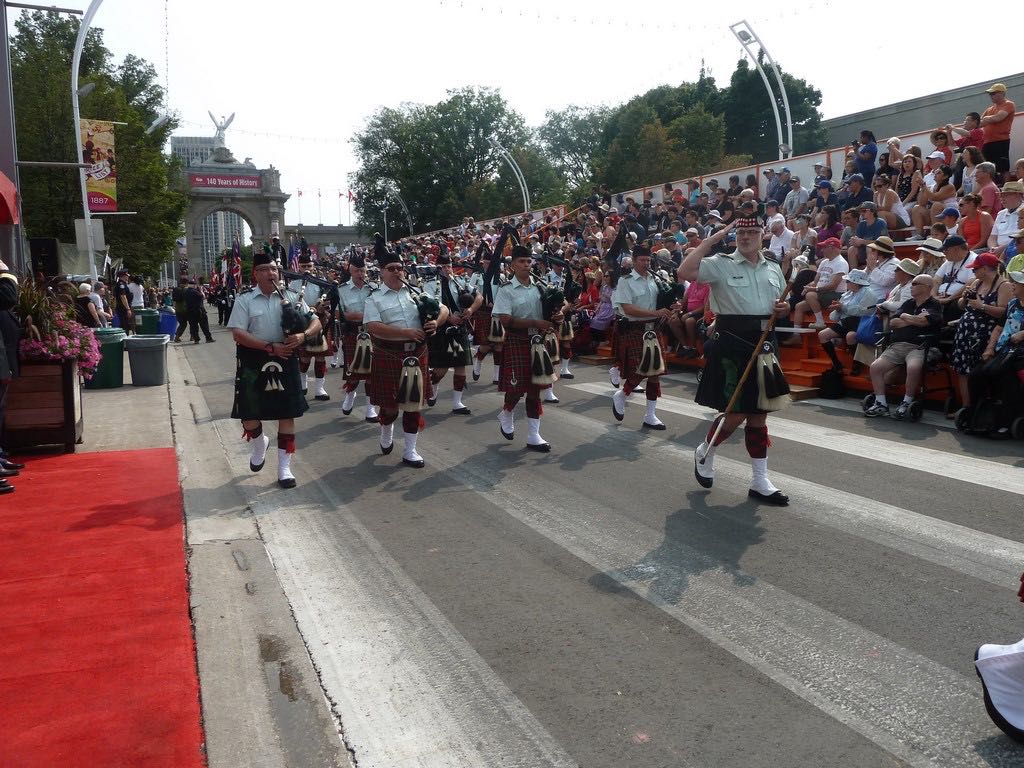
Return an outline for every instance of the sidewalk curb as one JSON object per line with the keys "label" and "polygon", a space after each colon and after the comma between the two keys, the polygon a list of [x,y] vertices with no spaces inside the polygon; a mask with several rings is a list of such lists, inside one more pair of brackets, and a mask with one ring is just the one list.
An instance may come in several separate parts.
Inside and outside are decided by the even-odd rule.
{"label": "sidewalk curb", "polygon": [[331,712],[286,597],[239,483],[245,480],[234,475],[206,401],[183,350],[172,346],[168,351],[169,408],[185,509],[190,605],[195,639],[206,749],[210,768],[249,766],[254,768],[345,767],[351,766],[336,720]]}

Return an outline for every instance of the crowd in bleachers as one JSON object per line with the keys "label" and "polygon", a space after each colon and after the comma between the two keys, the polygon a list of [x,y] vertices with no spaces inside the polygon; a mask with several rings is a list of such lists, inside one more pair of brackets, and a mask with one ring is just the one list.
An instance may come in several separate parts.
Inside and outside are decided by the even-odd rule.
{"label": "crowd in bleachers", "polygon": [[[686,253],[743,213],[764,217],[764,256],[778,261],[791,282],[792,321],[780,323],[782,344],[801,347],[812,334],[840,374],[869,374],[875,390],[867,415],[905,416],[918,396],[923,372],[941,352],[956,374],[957,405],[966,409],[979,398],[981,373],[972,387],[972,375],[982,367],[991,374],[996,356],[1024,341],[1019,321],[1024,264],[1024,158],[1010,164],[1009,139],[1015,108],[1001,83],[988,88],[989,107],[966,115],[961,125],[943,125],[931,132],[928,146],[907,145],[895,136],[881,145],[868,128],[848,148],[840,174],[823,162],[815,164],[813,178],[802,179],[785,166],[764,168],[761,177],[732,175],[726,183],[693,179],[629,195],[598,187],[583,206],[562,217],[556,209],[512,218],[523,240],[540,258],[545,252],[565,260],[583,291],[576,305],[577,353],[590,352],[615,329],[611,293],[618,274],[629,271],[631,246],[644,242],[652,249],[654,266],[665,280],[672,280]],[[399,243],[408,259],[424,265],[444,250],[453,252],[456,262],[470,263],[480,241],[495,242],[503,222],[477,223],[467,216],[459,227]],[[699,357],[702,342],[712,325],[707,286],[692,282],[675,306],[674,320],[665,329],[670,348],[682,359]],[[895,370],[906,383],[906,394],[889,408],[887,386]],[[626,247],[609,256],[621,228],[627,235]],[[846,371],[839,353],[845,347],[853,358]],[[923,356],[921,339],[937,339]],[[540,273],[551,269],[538,258]]]}

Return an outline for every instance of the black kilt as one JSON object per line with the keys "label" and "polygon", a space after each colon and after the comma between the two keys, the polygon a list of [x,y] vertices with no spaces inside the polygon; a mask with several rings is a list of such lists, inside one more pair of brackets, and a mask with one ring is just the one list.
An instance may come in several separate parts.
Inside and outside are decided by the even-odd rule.
{"label": "black kilt", "polygon": [[445,369],[463,367],[471,365],[473,356],[469,340],[469,335],[465,325],[457,327],[457,336],[463,346],[463,352],[459,355],[450,354],[448,348],[448,330],[453,327],[449,325],[441,329],[428,339],[429,363],[430,368]]}
{"label": "black kilt", "polygon": [[366,381],[369,377],[365,375],[356,375],[351,372],[351,368],[355,355],[355,350],[357,342],[358,326],[353,324],[352,327],[356,329],[351,332],[345,332],[341,337],[341,348],[343,352],[345,369],[344,378],[345,382],[351,382]]}
{"label": "black kilt", "polygon": [[[742,315],[720,315],[716,317],[714,338],[704,345],[705,364],[695,397],[696,403],[724,412],[735,390],[736,385],[751,357],[762,332],[761,324],[766,318]],[[758,407],[759,387],[754,368],[751,372],[733,409],[733,413],[767,413]],[[772,352],[779,353],[774,331],[765,339]]]}
{"label": "black kilt", "polygon": [[[649,324],[642,321],[638,322],[631,322],[628,328],[624,331],[620,331],[617,335],[618,340],[616,346],[616,359],[620,374],[623,379],[635,373],[641,362],[644,342],[645,326]],[[662,339],[659,334],[658,340],[659,345],[663,347]],[[654,322],[649,323],[653,328]]]}
{"label": "black kilt", "polygon": [[413,350],[405,351],[406,342],[387,341],[373,338],[373,353],[371,373],[366,382],[365,388],[371,403],[384,410],[393,411],[398,409],[397,395],[403,367],[404,360],[409,357],[418,357],[424,386],[429,386],[429,374],[427,364],[427,348],[425,344],[415,344]]}
{"label": "black kilt", "polygon": [[290,419],[301,416],[309,407],[302,393],[298,356],[293,354],[286,358],[275,357],[263,351],[237,346],[235,390],[231,417],[245,421]]}
{"label": "black kilt", "polygon": [[[498,390],[506,394],[517,396],[538,394],[540,390],[550,388],[550,384],[540,387],[532,383],[531,361],[530,356],[531,347],[530,336],[524,330],[507,331],[503,347]],[[514,377],[515,384],[511,383]]]}

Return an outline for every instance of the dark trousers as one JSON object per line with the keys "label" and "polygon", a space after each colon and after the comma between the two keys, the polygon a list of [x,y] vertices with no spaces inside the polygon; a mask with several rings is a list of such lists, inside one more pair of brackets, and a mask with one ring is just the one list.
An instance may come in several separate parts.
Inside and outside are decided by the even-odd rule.
{"label": "dark trousers", "polygon": [[208,315],[204,308],[200,310],[198,320],[200,329],[208,342],[213,339],[209,324]]}
{"label": "dark trousers", "polygon": [[226,304],[218,304],[218,321],[219,325],[224,326],[227,324],[229,317],[229,313]]}
{"label": "dark trousers", "polygon": [[200,312],[194,312],[190,311],[187,315],[187,320],[189,329],[190,341],[198,342],[200,337],[199,336],[200,324],[199,320],[200,316]]}
{"label": "dark trousers", "polygon": [[982,153],[986,161],[994,163],[999,173],[1006,173],[1009,169],[1009,160],[1010,140],[986,142],[982,148]]}
{"label": "dark trousers", "polygon": [[2,455],[4,451],[4,443],[5,431],[4,427],[6,408],[7,393],[9,386],[7,383],[0,382],[0,455]]}

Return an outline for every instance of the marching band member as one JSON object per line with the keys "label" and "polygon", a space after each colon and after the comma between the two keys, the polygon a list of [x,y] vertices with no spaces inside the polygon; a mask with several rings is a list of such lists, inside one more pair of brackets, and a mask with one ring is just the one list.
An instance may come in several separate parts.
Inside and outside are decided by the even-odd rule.
{"label": "marching band member", "polygon": [[[711,488],[714,478],[714,456],[717,448],[745,421],[745,443],[752,465],[752,481],[747,495],[757,500],[781,506],[788,505],[789,498],[772,484],[767,475],[767,450],[770,444],[767,425],[767,413],[780,408],[789,390],[774,357],[777,352],[777,342],[770,333],[762,350],[754,349],[771,314],[788,315],[789,303],[781,300],[786,288],[786,280],[778,264],[765,258],[760,249],[764,229],[756,217],[740,217],[734,223],[715,232],[687,255],[678,270],[678,280],[698,281],[711,285],[711,309],[716,314],[715,339],[705,349],[706,365],[696,393],[696,402],[722,412],[712,424],[706,439],[695,452],[695,477],[702,487]],[[760,370],[745,381],[733,413],[724,414],[738,381],[755,352],[759,358],[755,367],[762,369],[762,358],[768,358],[767,372]],[[712,248],[734,229],[736,233],[736,249],[730,253],[711,256]],[[718,422],[724,419],[722,429],[715,438]]]}
{"label": "marching band member", "polygon": [[[475,311],[483,302],[482,294],[472,298],[462,279],[454,274],[451,257],[443,253],[436,257],[435,263],[440,271],[438,276],[424,284],[424,291],[445,305],[449,311],[448,323],[429,339],[429,363],[431,370],[431,387],[428,403],[431,407],[435,404],[439,385],[450,367],[454,369],[453,378],[452,414],[470,415],[471,411],[463,402],[462,398],[466,383],[466,367],[472,363],[473,358],[467,326],[471,322]],[[469,305],[462,309],[462,301],[472,301]]]}
{"label": "marching band member", "polygon": [[533,381],[532,347],[543,346],[532,341],[535,337],[539,339],[563,319],[561,311],[553,314],[551,320],[544,319],[539,287],[532,277],[532,255],[526,246],[515,245],[512,252],[513,279],[496,292],[493,311],[506,330],[499,388],[504,394],[504,405],[498,417],[501,434],[507,441],[514,438],[514,409],[522,396],[526,395],[526,410],[529,429],[527,440],[527,449],[540,452],[549,452],[552,446],[540,436],[540,421],[543,411],[540,392],[551,384],[538,384]]}
{"label": "marching band member", "polygon": [[612,396],[612,410],[616,420],[623,421],[627,399],[643,378],[648,378],[645,387],[647,406],[642,429],[665,430],[665,425],[656,415],[657,400],[660,395],[660,376],[665,369],[660,343],[656,328],[658,324],[667,320],[672,314],[670,309],[657,309],[658,287],[650,271],[651,251],[646,245],[636,245],[633,250],[633,270],[619,279],[612,298],[615,310],[626,318],[626,327],[622,330],[617,347],[617,365],[623,384]]}
{"label": "marching band member", "polygon": [[[366,282],[366,267],[364,258],[359,255],[352,255],[349,260],[349,272],[352,278],[343,285],[339,286],[339,321],[341,325],[341,348],[345,369],[343,390],[345,394],[342,405],[342,413],[347,416],[353,410],[357,390],[360,382],[367,382],[369,376],[355,371],[357,339],[363,325],[363,316],[366,299],[372,294],[372,289]],[[365,421],[372,423],[378,423],[378,408],[371,403],[366,383],[363,390],[366,394],[366,410]]]}
{"label": "marching band member", "polygon": [[[310,362],[313,362],[315,383],[314,399],[318,401],[329,401],[330,397],[326,390],[325,384],[328,350],[325,344],[321,343],[317,349],[310,349],[305,343],[299,350],[299,356],[301,375],[301,387],[304,395],[307,391],[307,380]],[[318,314],[322,328],[326,329],[328,324],[326,291],[321,287],[312,283],[303,284],[302,279],[294,279],[288,285],[289,290],[296,293],[301,293],[304,304]],[[314,269],[311,253],[308,248],[303,248],[298,261],[299,272],[312,274]],[[323,342],[326,338],[322,333],[318,338],[319,342]]]}
{"label": "marching band member", "polygon": [[[241,420],[246,441],[251,443],[250,470],[259,472],[265,463],[269,437],[263,433],[263,421],[278,420],[278,485],[283,488],[293,488],[297,484],[289,465],[295,450],[295,419],[307,410],[308,406],[301,390],[298,349],[321,330],[320,321],[314,315],[305,331],[285,334],[282,322],[286,311],[281,296],[275,290],[279,275],[269,249],[253,254],[253,278],[256,288],[237,297],[228,324],[237,347],[237,358],[234,399],[231,416]],[[300,312],[305,311],[300,297],[285,292],[286,296],[297,304]]]}
{"label": "marching band member", "polygon": [[393,449],[393,427],[399,411],[403,410],[402,425],[405,443],[402,464],[421,469],[425,462],[416,450],[424,392],[428,379],[426,339],[448,320],[448,308],[441,304],[437,319],[422,322],[419,307],[410,290],[403,282],[405,268],[399,256],[388,253],[380,238],[377,253],[381,271],[382,287],[367,297],[364,308],[363,321],[373,340],[373,363],[367,389],[371,402],[379,408],[381,454],[388,455]]}
{"label": "marching band member", "polygon": [[[485,277],[490,267],[492,256],[489,250],[481,243],[480,262],[483,271],[474,272],[469,281],[469,287],[482,297],[482,303],[473,314],[472,336],[477,348],[473,358],[472,369],[473,381],[479,380],[482,362],[488,353],[493,351],[493,363],[494,367],[492,383],[498,384],[500,376],[502,346],[501,342],[491,342],[489,338],[491,331],[493,302],[488,300],[485,295],[484,286]],[[500,286],[500,277],[491,285],[491,300]]]}

